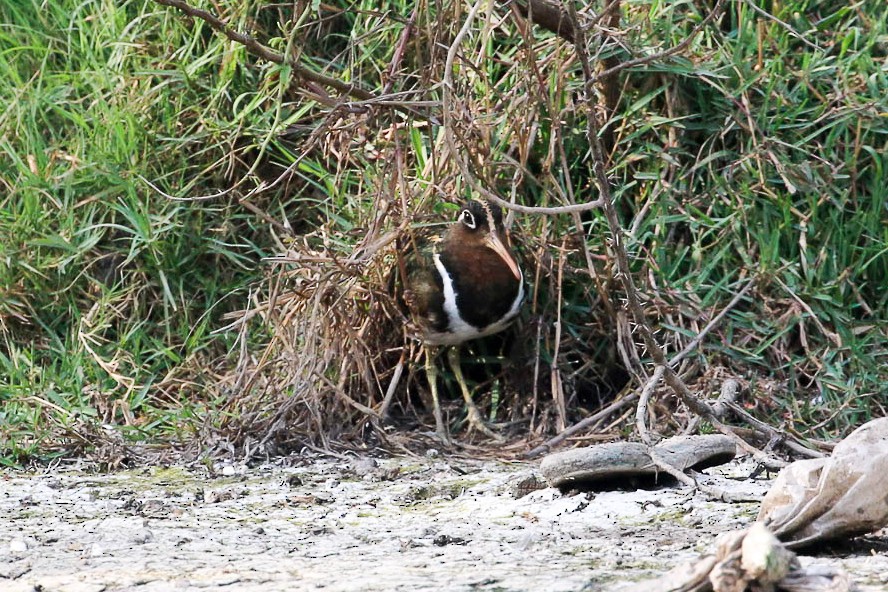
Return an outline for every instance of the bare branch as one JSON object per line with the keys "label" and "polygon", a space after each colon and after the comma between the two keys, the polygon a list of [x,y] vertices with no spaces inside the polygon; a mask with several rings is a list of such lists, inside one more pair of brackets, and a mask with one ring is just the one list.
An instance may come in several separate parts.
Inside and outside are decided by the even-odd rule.
{"label": "bare branch", "polygon": [[532,459],[549,452],[553,448],[561,443],[572,435],[587,429],[599,422],[605,419],[612,414],[625,408],[635,403],[638,399],[639,395],[635,392],[615,401],[606,407],[570,427],[526,453],[522,458]]}
{"label": "bare branch", "polygon": [[719,314],[714,317],[685,347],[683,350],[670,359],[669,364],[672,368],[676,368],[677,364],[690,354],[700,345],[705,337],[714,327],[718,325],[728,312],[734,308],[749,291],[753,285],[753,281],[749,281],[743,289],[738,292]]}
{"label": "bare branch", "polygon": [[557,215],[571,213],[576,213],[601,208],[603,203],[601,199],[597,199],[592,201],[576,204],[572,204],[561,206],[542,207],[532,206],[526,206],[507,201],[493,193],[487,190],[482,188],[481,193],[489,200],[507,209],[526,214],[553,215]]}
{"label": "bare branch", "polygon": [[[605,215],[611,235],[611,247],[614,253],[617,273],[625,291],[629,310],[636,324],[637,330],[655,364],[665,367],[664,373],[666,382],[670,385],[685,405],[695,413],[709,418],[715,415],[709,405],[695,397],[668,364],[665,354],[654,337],[653,332],[647,322],[632,276],[627,252],[623,243],[624,231],[620,224],[614,207],[610,183],[605,168],[605,157],[598,133],[598,127],[594,113],[590,103],[595,95],[593,86],[595,79],[586,49],[585,34],[581,27],[577,27],[577,36],[575,47],[585,77],[585,94],[588,108],[586,136],[589,143],[593,171]],[[567,2],[568,11],[572,19],[576,22],[576,12],[572,2]]]}
{"label": "bare branch", "polygon": [[646,418],[649,401],[654,390],[662,378],[665,368],[664,366],[657,366],[654,373],[645,385],[641,392],[640,398],[636,410],[636,428],[642,441],[646,444],[650,446],[654,444],[653,440],[647,427]]}
{"label": "bare branch", "polygon": [[[188,15],[205,21],[215,30],[223,34],[229,39],[243,45],[252,54],[269,62],[289,65],[298,77],[308,82],[333,88],[342,95],[359,99],[360,102],[345,103],[345,107],[358,108],[366,107],[365,103],[375,103],[385,100],[386,105],[426,120],[432,120],[433,118],[402,102],[394,102],[385,97],[373,93],[355,84],[350,84],[314,71],[292,60],[262,44],[250,35],[234,30],[225,21],[208,11],[191,6],[183,0],[153,0],[159,4],[176,8]],[[303,89],[304,92],[320,102],[333,106],[328,97]]]}

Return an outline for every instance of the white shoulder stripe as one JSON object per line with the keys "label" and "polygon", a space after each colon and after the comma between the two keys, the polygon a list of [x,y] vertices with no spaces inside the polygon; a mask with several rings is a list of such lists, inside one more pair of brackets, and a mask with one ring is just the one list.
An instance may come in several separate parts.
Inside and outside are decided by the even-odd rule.
{"label": "white shoulder stripe", "polygon": [[508,311],[502,318],[491,324],[484,327],[477,327],[469,323],[461,316],[457,306],[457,296],[454,286],[452,277],[447,271],[438,253],[434,253],[433,258],[437,270],[442,280],[444,299],[443,309],[447,319],[447,329],[443,332],[428,332],[424,338],[427,343],[441,345],[456,345],[466,341],[498,333],[510,325],[518,313],[525,295],[523,277],[521,277],[517,294]]}
{"label": "white shoulder stripe", "polygon": [[445,267],[438,253],[434,253],[433,257],[436,269],[441,277],[443,286],[444,300],[443,308],[448,320],[448,332],[454,333],[457,336],[465,336],[465,338],[479,333],[479,329],[465,321],[460,314],[457,305],[457,297],[452,278]]}

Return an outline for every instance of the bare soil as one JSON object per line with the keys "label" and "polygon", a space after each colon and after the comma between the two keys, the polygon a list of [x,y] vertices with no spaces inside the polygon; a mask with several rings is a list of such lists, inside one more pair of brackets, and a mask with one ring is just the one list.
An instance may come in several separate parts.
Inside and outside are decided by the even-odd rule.
{"label": "bare soil", "polygon": [[[263,591],[329,590],[544,591],[616,590],[626,583],[654,576],[705,551],[719,533],[747,526],[757,514],[758,503],[729,504],[709,501],[701,494],[677,488],[633,489],[565,494],[551,487],[528,492],[520,484],[533,474],[536,465],[437,457],[334,460],[303,455],[254,468],[227,465],[214,468],[152,467],[104,474],[58,469],[40,474],[0,473],[0,592],[198,591]],[[888,533],[884,532],[804,562],[841,564],[865,591],[888,590]],[[748,479],[752,465],[736,462],[708,471],[735,490],[759,499],[769,487],[768,479]]]}

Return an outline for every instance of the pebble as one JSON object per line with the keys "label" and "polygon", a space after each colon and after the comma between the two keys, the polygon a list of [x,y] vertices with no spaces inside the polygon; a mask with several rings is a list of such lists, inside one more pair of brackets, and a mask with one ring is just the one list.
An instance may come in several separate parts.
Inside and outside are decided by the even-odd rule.
{"label": "pebble", "polygon": [[153,540],[154,536],[151,530],[145,529],[141,529],[132,534],[132,542],[136,544],[144,544],[149,542]]}
{"label": "pebble", "polygon": [[378,462],[372,458],[362,458],[356,460],[351,463],[351,468],[357,476],[364,477],[372,476],[378,466]]}

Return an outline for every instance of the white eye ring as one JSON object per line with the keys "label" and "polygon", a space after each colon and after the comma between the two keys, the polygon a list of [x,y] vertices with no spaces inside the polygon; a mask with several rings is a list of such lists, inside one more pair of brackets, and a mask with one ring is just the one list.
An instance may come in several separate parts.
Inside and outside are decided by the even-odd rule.
{"label": "white eye ring", "polygon": [[476,223],[475,219],[473,215],[468,209],[463,210],[460,216],[460,222],[467,226],[468,228],[472,229],[476,229]]}

